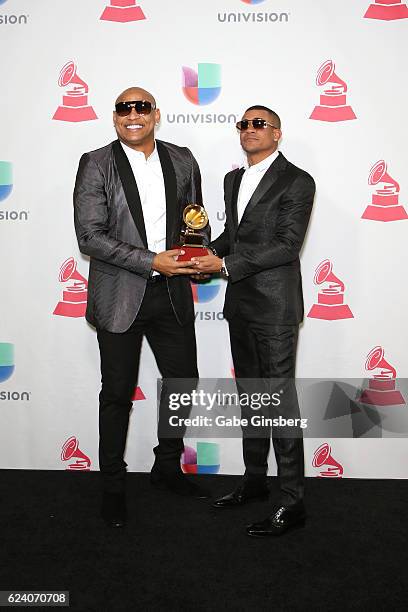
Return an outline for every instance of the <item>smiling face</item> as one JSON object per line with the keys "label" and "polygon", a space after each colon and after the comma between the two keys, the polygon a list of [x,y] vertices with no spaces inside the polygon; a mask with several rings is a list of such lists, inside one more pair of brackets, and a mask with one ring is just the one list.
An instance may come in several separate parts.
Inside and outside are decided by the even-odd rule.
{"label": "smiling face", "polygon": [[[258,163],[273,153],[277,149],[279,140],[281,136],[281,130],[272,127],[268,125],[266,128],[256,129],[250,124],[247,130],[240,132],[240,142],[243,149],[247,155],[250,165]],[[264,120],[276,127],[276,122],[273,115],[266,110],[258,109],[254,109],[245,111],[242,119],[251,119],[260,118]]]}
{"label": "smiling face", "polygon": [[[130,147],[149,155],[154,149],[154,135],[155,125],[160,121],[160,111],[157,109],[153,110],[147,115],[139,115],[133,106],[131,112],[128,116],[121,117],[114,110],[113,115],[113,122],[118,138],[125,144]],[[150,93],[143,89],[139,88],[129,88],[120,94],[115,103],[129,101],[146,100],[151,102],[154,107],[156,105],[154,97]]]}

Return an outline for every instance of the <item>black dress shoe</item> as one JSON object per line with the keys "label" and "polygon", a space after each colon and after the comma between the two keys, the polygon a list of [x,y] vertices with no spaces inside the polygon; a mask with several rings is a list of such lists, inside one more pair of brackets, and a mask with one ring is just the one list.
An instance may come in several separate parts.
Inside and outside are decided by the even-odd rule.
{"label": "black dress shoe", "polygon": [[105,522],[109,527],[116,528],[121,528],[125,526],[127,513],[126,508],[125,494],[104,492],[103,494],[101,515]]}
{"label": "black dress shoe", "polygon": [[241,506],[249,502],[259,500],[266,500],[269,495],[269,490],[266,483],[266,480],[258,481],[253,481],[250,479],[243,481],[237,488],[236,490],[229,494],[215,500],[212,505],[216,508],[227,508]]}
{"label": "black dress shoe", "polygon": [[209,491],[188,479],[182,472],[177,472],[165,473],[153,468],[151,472],[150,481],[153,486],[162,490],[168,490],[179,495],[201,499],[209,499],[211,496]]}
{"label": "black dress shoe", "polygon": [[281,535],[290,529],[301,527],[304,525],[306,516],[303,502],[300,502],[292,506],[281,506],[273,515],[258,523],[254,523],[247,526],[247,532],[248,536],[261,537],[277,536]]}

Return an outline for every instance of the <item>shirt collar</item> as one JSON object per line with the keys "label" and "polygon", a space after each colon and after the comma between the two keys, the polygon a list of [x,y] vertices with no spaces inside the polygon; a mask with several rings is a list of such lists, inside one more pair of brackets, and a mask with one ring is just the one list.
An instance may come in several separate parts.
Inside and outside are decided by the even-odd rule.
{"label": "shirt collar", "polygon": [[142,151],[138,151],[132,148],[120,141],[120,143],[126,154],[129,159],[148,162],[155,161],[159,160],[159,158],[157,150],[156,141],[155,142],[154,149],[147,159]]}
{"label": "shirt collar", "polygon": [[249,166],[247,160],[244,165],[246,170],[250,170],[251,174],[264,171],[275,161],[279,154],[279,150],[278,149],[260,162],[251,166]]}

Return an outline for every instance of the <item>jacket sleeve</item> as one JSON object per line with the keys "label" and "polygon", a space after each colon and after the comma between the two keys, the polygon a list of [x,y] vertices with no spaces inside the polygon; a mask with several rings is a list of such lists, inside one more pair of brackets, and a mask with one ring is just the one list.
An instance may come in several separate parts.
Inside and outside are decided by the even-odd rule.
{"label": "jacket sleeve", "polygon": [[229,280],[234,283],[261,271],[287,264],[297,259],[302,246],[308,225],[313,203],[315,191],[315,183],[310,175],[303,173],[296,177],[282,198],[275,233],[266,241],[234,253],[225,257],[225,262],[229,275]]}
{"label": "jacket sleeve", "polygon": [[150,274],[153,259],[155,254],[147,249],[136,247],[128,243],[118,240],[109,234],[109,225],[108,221],[109,215],[107,198],[103,174],[98,164],[86,153],[81,157],[77,174],[74,192],[74,224],[80,251],[84,254],[148,278]]}

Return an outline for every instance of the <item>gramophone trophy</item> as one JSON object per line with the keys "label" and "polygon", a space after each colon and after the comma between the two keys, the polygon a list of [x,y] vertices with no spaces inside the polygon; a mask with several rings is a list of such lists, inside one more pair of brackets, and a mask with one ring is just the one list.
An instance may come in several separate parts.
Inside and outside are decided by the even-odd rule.
{"label": "gramophone trophy", "polygon": [[400,187],[396,180],[391,177],[387,171],[387,166],[385,160],[379,160],[371,169],[368,180],[368,184],[372,186],[377,185],[376,191],[372,194],[372,203],[367,206],[362,216],[363,219],[366,219],[385,222],[408,219],[408,215],[403,206],[399,202],[399,195]]}
{"label": "gramophone trophy", "polygon": [[381,20],[394,20],[408,18],[408,8],[405,2],[401,0],[375,0],[368,8],[364,16],[365,18]]}
{"label": "gramophone trophy", "polygon": [[401,393],[396,387],[396,369],[384,359],[384,349],[380,346],[376,346],[370,352],[367,357],[365,367],[366,371],[372,371],[377,370],[369,380],[368,389],[363,390],[358,400],[361,403],[378,406],[404,405],[405,401]]}
{"label": "gramophone trophy", "polygon": [[315,107],[309,119],[331,122],[336,122],[357,119],[351,107],[346,102],[347,85],[335,72],[335,63],[331,60],[326,60],[320,67],[317,74],[316,84],[321,87],[329,84],[320,96],[320,104]]}
{"label": "gramophone trophy", "polygon": [[316,270],[314,278],[314,283],[322,286],[318,294],[318,302],[313,305],[307,317],[328,320],[338,320],[342,319],[353,318],[353,315],[348,305],[344,303],[344,297],[345,285],[332,271],[332,263],[327,259],[320,263]]}
{"label": "gramophone trophy", "polygon": [[177,261],[188,261],[195,257],[205,256],[208,255],[208,250],[203,244],[205,236],[201,231],[208,225],[208,216],[203,206],[196,204],[190,204],[185,207],[183,214],[183,227],[181,232],[179,244],[175,248],[181,248],[186,252],[182,255],[178,255]]}
{"label": "gramophone trophy", "polygon": [[71,61],[62,67],[57,84],[61,87],[66,87],[70,86],[63,97],[63,103],[58,108],[53,117],[54,120],[73,122],[79,122],[98,119],[92,107],[88,105],[88,85],[78,76],[75,62]]}
{"label": "gramophone trophy", "polygon": [[146,18],[141,7],[135,5],[137,4],[136,0],[110,0],[110,5],[106,6],[100,18],[102,20],[124,23],[133,21],[142,20]]}

